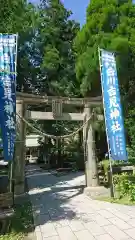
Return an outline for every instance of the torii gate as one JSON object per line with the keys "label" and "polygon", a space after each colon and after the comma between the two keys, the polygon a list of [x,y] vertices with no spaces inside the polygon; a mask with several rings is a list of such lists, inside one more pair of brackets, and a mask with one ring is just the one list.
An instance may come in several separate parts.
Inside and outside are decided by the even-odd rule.
{"label": "torii gate", "polygon": [[[75,98],[47,96],[41,96],[32,94],[28,94],[20,92],[17,92],[16,111],[20,116],[26,119],[41,120],[55,120],[87,121],[92,114],[92,109],[97,106],[102,106],[102,97],[86,98]],[[86,177],[86,181],[87,187],[98,186],[98,181],[97,166],[95,154],[95,149],[94,130],[91,122],[89,121],[85,126],[83,130],[83,138],[86,145],[86,156],[85,163]],[[25,167],[25,150],[26,128],[25,123],[22,119],[17,117],[17,123],[19,127],[19,141],[16,142],[16,146],[15,169],[15,193],[20,194],[24,193],[24,189],[25,173],[24,171]],[[52,105],[52,112],[27,111],[27,105],[37,105],[39,104],[48,104]],[[64,113],[62,110],[62,104],[66,104],[84,107],[84,113]],[[99,115],[101,116],[97,116],[97,120],[102,120],[103,116]]]}

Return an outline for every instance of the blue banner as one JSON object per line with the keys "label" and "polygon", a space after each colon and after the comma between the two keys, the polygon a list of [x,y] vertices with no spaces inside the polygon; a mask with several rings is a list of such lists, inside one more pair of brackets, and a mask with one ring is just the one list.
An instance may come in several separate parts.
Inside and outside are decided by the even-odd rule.
{"label": "blue banner", "polygon": [[118,81],[116,65],[115,57],[113,53],[102,50],[100,50],[100,54],[101,74],[101,80],[103,99],[105,116],[106,130],[109,148],[110,157],[114,160],[122,160],[127,161],[128,159],[127,155],[125,138],[124,129],[124,125],[123,121],[121,105],[120,98],[119,86]]}
{"label": "blue banner", "polygon": [[4,155],[4,160],[6,161],[10,161],[13,159],[14,149],[16,134],[16,127],[15,129],[16,121],[16,72],[17,40],[17,35],[15,34],[0,34],[0,123],[2,132],[2,136]]}

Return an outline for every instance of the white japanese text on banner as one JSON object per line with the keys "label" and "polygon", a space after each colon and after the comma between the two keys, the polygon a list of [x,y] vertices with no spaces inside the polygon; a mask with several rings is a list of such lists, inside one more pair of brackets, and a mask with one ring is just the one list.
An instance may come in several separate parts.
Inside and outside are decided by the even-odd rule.
{"label": "white japanese text on banner", "polygon": [[13,159],[14,148],[16,132],[15,126],[16,120],[16,66],[17,44],[17,35],[15,34],[0,34],[0,123],[2,131],[3,148],[4,152],[4,158],[7,162]]}
{"label": "white japanese text on banner", "polygon": [[121,105],[120,98],[119,86],[118,81],[116,65],[115,57],[113,53],[102,50],[100,50],[100,55],[101,73],[101,77],[102,91],[104,102],[104,108],[105,116],[106,130],[108,141],[110,156],[113,160],[122,160],[127,161],[127,155],[125,138],[124,129],[124,125],[123,121]]}

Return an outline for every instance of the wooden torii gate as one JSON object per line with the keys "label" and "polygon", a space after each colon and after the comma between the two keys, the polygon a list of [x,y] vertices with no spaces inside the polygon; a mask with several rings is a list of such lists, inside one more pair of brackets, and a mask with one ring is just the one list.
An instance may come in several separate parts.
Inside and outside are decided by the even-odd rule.
{"label": "wooden torii gate", "polygon": [[[86,121],[90,118],[92,114],[92,110],[94,107],[102,105],[102,97],[88,98],[75,98],[47,96],[41,96],[32,94],[28,94],[20,92],[17,92],[16,111],[21,117],[27,119],[27,120],[31,119],[36,120],[57,120]],[[88,187],[93,186],[98,186],[98,179],[96,159],[95,152],[95,148],[94,131],[91,120],[85,126],[83,130],[83,136],[86,148],[85,171],[86,169],[86,183]],[[25,167],[25,150],[26,128],[25,123],[22,118],[17,117],[18,132],[19,136],[19,141],[16,142],[16,146],[15,169],[15,193],[20,194],[24,193],[24,189],[25,173],[24,171]],[[47,105],[52,105],[52,112],[27,111],[27,107],[30,105],[40,105],[38,104]],[[61,106],[66,104],[77,106],[84,107],[84,113],[64,113]],[[98,120],[102,120],[104,116],[97,116]]]}

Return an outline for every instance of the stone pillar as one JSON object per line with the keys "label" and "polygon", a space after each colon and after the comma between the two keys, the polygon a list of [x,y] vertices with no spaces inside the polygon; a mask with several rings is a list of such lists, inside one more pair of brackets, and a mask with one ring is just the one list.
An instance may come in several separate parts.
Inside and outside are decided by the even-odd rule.
{"label": "stone pillar", "polygon": [[[15,159],[14,170],[15,188],[15,194],[18,195],[23,194],[25,191],[25,157],[26,149],[25,145],[26,131],[26,125],[17,115],[16,118],[16,130],[17,136],[15,150]],[[16,103],[16,111],[20,116],[25,117],[26,110],[26,106],[24,104],[22,100],[17,100]]]}
{"label": "stone pillar", "polygon": [[[96,158],[95,153],[95,142],[94,131],[91,120],[85,125],[83,133],[84,134],[84,138],[85,156],[85,165],[86,179],[86,183],[87,187],[95,187],[99,185],[98,177],[97,166]],[[85,106],[84,112],[85,114],[85,122],[91,116],[92,112],[91,113],[91,108],[89,106]]]}

